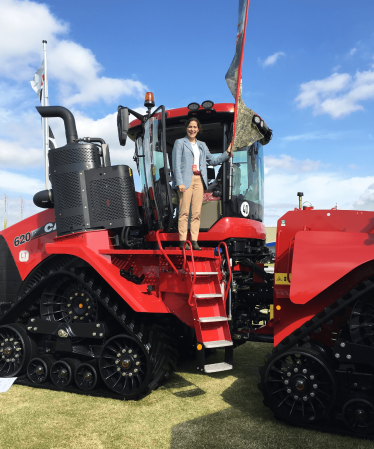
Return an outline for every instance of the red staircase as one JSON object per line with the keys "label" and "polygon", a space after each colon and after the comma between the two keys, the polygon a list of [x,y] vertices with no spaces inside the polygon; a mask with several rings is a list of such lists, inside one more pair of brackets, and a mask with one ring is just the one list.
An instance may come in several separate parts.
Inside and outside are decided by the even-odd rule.
{"label": "red staircase", "polygon": [[[226,307],[232,275],[230,265],[229,268],[229,279],[227,283],[219,281],[222,277],[218,271],[215,259],[207,259],[200,257],[198,252],[191,250],[187,252],[184,248],[183,252],[184,258],[184,269],[191,275],[187,277],[190,292],[189,301],[194,319],[197,342],[197,368],[205,373],[209,373],[229,370],[233,368],[233,344],[229,326],[229,322],[226,311]],[[224,361],[220,363],[210,364],[205,364],[205,349],[212,349],[215,348],[225,348],[225,354]],[[229,260],[228,250],[225,243],[221,242],[218,247],[219,266],[221,266],[221,246],[225,250],[227,259]]]}

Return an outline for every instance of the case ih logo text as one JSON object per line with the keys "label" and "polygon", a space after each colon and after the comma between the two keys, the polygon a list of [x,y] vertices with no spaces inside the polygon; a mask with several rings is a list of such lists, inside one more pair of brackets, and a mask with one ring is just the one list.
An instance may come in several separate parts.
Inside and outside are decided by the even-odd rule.
{"label": "case ih logo text", "polygon": [[43,235],[56,231],[56,224],[55,222],[51,222],[31,232],[28,232],[19,236],[15,237],[14,242],[14,246],[18,246],[23,244]]}

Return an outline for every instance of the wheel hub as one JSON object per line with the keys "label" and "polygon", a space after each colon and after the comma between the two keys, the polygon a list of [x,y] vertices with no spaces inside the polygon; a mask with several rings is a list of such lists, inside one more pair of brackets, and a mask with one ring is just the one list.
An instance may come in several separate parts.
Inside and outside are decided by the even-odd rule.
{"label": "wheel hub", "polygon": [[367,412],[365,410],[361,409],[356,409],[355,413],[355,417],[358,421],[365,422],[367,420],[368,416]]}
{"label": "wheel hub", "polygon": [[12,354],[13,350],[13,348],[9,346],[8,346],[4,349],[4,353],[6,356],[10,356]]}
{"label": "wheel hub", "polygon": [[84,377],[85,381],[89,382],[91,381],[93,377],[91,372],[87,371],[86,371],[84,375]]}
{"label": "wheel hub", "polygon": [[66,378],[68,374],[68,372],[65,368],[61,368],[59,372],[59,376],[62,378]]}
{"label": "wheel hub", "polygon": [[128,370],[131,368],[132,364],[132,359],[129,357],[125,357],[127,358],[123,358],[122,361],[121,365],[123,369]]}
{"label": "wheel hub", "polygon": [[39,365],[35,368],[35,370],[36,374],[40,376],[44,374],[44,370],[43,366]]}
{"label": "wheel hub", "polygon": [[300,392],[305,392],[307,389],[307,382],[305,378],[295,378],[294,381],[293,385],[296,390]]}

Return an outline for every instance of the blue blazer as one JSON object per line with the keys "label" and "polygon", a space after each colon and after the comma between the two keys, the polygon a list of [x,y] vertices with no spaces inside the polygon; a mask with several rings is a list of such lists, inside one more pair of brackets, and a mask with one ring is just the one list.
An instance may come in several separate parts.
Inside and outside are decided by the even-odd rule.
{"label": "blue blazer", "polygon": [[[173,189],[180,185],[184,185],[186,189],[191,185],[193,173],[192,171],[192,167],[194,163],[194,155],[192,147],[187,136],[176,140],[172,152],[173,178]],[[207,172],[207,163],[214,166],[230,159],[226,152],[216,157],[212,156],[206,144],[203,142],[196,140],[198,147],[200,151],[199,166],[202,175],[205,191],[208,185]]]}

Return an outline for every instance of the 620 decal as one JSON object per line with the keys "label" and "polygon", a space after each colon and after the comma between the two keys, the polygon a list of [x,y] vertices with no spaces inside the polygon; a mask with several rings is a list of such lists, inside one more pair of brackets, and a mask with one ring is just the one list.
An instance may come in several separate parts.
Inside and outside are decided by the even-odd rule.
{"label": "620 decal", "polygon": [[31,239],[31,233],[29,232],[25,233],[27,234],[23,234],[19,236],[15,237],[14,242],[14,246],[16,246],[16,247],[30,241]]}

